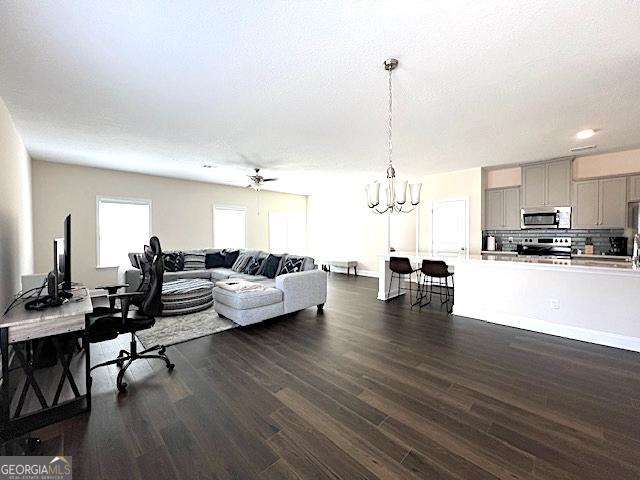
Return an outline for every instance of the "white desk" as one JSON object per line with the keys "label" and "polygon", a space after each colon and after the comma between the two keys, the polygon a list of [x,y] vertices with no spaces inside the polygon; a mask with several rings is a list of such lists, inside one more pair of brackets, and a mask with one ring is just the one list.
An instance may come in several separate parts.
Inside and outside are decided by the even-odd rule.
{"label": "white desk", "polygon": [[[2,389],[0,393],[0,439],[5,440],[91,408],[90,383],[90,349],[85,327],[85,314],[90,313],[93,309],[88,290],[83,287],[73,290],[73,297],[61,306],[48,308],[41,311],[29,311],[24,308],[24,302],[17,303],[9,313],[0,319],[0,347],[2,355]],[[54,397],[48,400],[37,382],[34,374],[35,368],[28,341],[50,337],[55,349],[62,371]],[[69,366],[74,351],[67,352],[57,336],[74,333],[76,338],[84,337],[85,373],[85,393],[81,395]],[[20,369],[26,374],[20,397],[13,412],[10,370]],[[41,406],[40,410],[22,415],[22,409],[31,387]],[[75,397],[66,401],[60,402],[60,395],[67,380]],[[18,366],[9,368],[9,346],[13,348]]]}

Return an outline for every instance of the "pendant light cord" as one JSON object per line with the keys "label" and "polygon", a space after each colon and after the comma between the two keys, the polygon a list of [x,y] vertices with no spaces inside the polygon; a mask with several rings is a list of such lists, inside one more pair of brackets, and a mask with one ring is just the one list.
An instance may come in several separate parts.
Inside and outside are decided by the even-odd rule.
{"label": "pendant light cord", "polygon": [[389,108],[388,115],[389,113],[388,126],[388,133],[389,155],[389,166],[393,165],[392,164],[392,154],[393,150],[392,137],[392,107],[393,103],[392,92],[392,69],[388,69],[389,75],[388,83],[389,93]]}

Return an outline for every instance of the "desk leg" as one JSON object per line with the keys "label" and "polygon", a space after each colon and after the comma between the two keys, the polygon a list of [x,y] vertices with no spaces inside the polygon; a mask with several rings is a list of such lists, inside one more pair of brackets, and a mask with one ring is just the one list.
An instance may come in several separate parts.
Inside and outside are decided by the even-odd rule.
{"label": "desk leg", "polygon": [[8,328],[0,328],[0,345],[2,360],[2,390],[0,393],[0,410],[2,431],[6,431],[10,416],[10,388],[9,375]]}
{"label": "desk leg", "polygon": [[89,322],[85,316],[85,329],[83,333],[83,342],[85,357],[85,376],[86,398],[86,409],[89,413],[92,407],[91,400],[92,378],[90,374],[91,365],[90,356],[90,347],[91,349],[89,338]]}

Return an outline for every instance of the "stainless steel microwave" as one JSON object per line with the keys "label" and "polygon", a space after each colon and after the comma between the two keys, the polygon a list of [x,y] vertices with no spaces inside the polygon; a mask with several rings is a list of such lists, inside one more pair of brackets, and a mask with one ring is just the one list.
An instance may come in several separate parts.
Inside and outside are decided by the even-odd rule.
{"label": "stainless steel microwave", "polygon": [[567,229],[571,228],[571,207],[541,207],[539,208],[533,208],[521,209],[521,229]]}

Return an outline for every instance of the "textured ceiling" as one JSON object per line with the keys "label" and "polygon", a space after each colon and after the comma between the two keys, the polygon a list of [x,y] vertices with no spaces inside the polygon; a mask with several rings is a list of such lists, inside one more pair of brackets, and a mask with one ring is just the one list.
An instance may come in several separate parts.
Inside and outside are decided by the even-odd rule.
{"label": "textured ceiling", "polygon": [[[394,74],[394,151],[398,172],[403,176],[482,166],[531,161],[567,155],[569,147],[597,142],[597,153],[640,146],[640,3],[632,0],[584,0],[365,2],[334,1],[186,2],[4,1],[0,2],[0,94],[5,100],[32,155],[38,158],[242,185],[252,165],[264,167],[266,176],[281,176],[270,188],[308,193],[332,175],[380,176],[385,168],[387,81],[381,62],[391,55],[399,59],[401,64]],[[602,129],[593,140],[580,143],[572,135],[582,128]]]}

